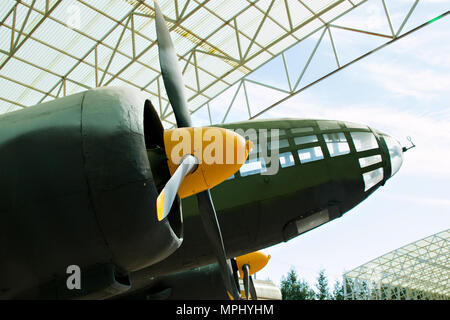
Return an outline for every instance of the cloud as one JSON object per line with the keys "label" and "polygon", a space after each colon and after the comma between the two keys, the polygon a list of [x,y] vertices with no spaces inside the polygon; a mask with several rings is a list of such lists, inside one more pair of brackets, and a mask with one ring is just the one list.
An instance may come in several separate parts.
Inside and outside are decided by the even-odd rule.
{"label": "cloud", "polygon": [[381,1],[377,2],[371,2],[369,1],[345,15],[335,21],[334,24],[342,26],[350,27],[365,30],[369,30],[373,32],[377,32],[386,33],[389,29],[388,23]]}
{"label": "cloud", "polygon": [[444,93],[448,92],[448,88],[450,88],[450,74],[443,73],[438,70],[430,68],[421,68],[419,64],[412,68],[408,66],[387,62],[383,63],[368,63],[364,64],[363,69],[367,73],[368,77],[375,81],[376,83],[392,93],[407,96],[411,96],[417,99],[422,99],[429,100],[438,97]]}
{"label": "cloud", "polygon": [[427,206],[450,207],[450,201],[449,199],[445,199],[433,197],[429,197],[423,196],[419,197],[411,195],[393,194],[385,193],[384,192],[383,197],[388,198],[392,200],[404,202],[406,203],[422,205]]}

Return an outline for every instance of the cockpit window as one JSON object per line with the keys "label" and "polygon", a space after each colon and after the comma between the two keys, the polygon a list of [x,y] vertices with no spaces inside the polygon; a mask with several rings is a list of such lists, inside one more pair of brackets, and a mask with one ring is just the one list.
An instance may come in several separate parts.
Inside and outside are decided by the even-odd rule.
{"label": "cockpit window", "polygon": [[260,158],[254,159],[250,159],[246,161],[239,171],[242,177],[255,174],[261,173],[266,171],[266,167],[264,158],[262,157]]}
{"label": "cockpit window", "polygon": [[[268,141],[267,144],[267,149],[270,150],[276,150],[289,147],[289,141],[286,139],[278,139],[278,143],[272,143],[272,141]],[[257,143],[254,143],[254,147],[252,151],[251,150],[250,155],[256,154],[260,152],[261,152],[261,145]]]}
{"label": "cockpit window", "polygon": [[304,133],[309,132],[313,132],[313,127],[304,127],[300,128],[292,128],[291,131],[292,134]]}
{"label": "cockpit window", "polygon": [[346,139],[344,133],[340,132],[339,133],[335,133],[323,134],[326,143],[331,157],[333,157],[350,153],[350,150]]}
{"label": "cockpit window", "polygon": [[283,148],[289,147],[289,141],[286,139],[280,139],[278,142],[278,144],[274,143],[271,141],[268,142],[268,149],[271,150],[277,150]]}
{"label": "cockpit window", "polygon": [[373,155],[375,156],[364,157],[359,159],[360,167],[362,168],[367,167],[380,162],[382,161],[382,159],[381,155]]}
{"label": "cockpit window", "polygon": [[260,147],[257,139],[248,139],[253,143],[254,147],[250,152],[249,155],[250,153],[250,155],[259,153],[260,149]]}
{"label": "cockpit window", "polygon": [[314,147],[310,148],[307,148],[298,150],[299,159],[302,164],[314,161],[323,159],[323,155],[322,151],[320,147]]}
{"label": "cockpit window", "polygon": [[364,125],[359,124],[350,122],[345,122],[345,126],[348,128],[361,129],[368,129],[368,127]]}
{"label": "cockpit window", "polygon": [[295,165],[294,157],[293,156],[291,152],[286,152],[279,155],[279,157],[280,163],[282,168],[293,166]]}
{"label": "cockpit window", "polygon": [[320,129],[323,131],[324,130],[330,130],[339,129],[341,128],[338,122],[336,121],[324,120],[320,120],[316,122],[318,123]]}
{"label": "cockpit window", "polygon": [[363,173],[363,177],[365,186],[365,190],[363,191],[366,191],[370,189],[377,184],[383,180],[383,168],[379,168],[372,171],[365,173]]}
{"label": "cockpit window", "polygon": [[311,143],[319,141],[316,135],[309,135],[311,136],[295,137],[294,140],[295,144],[297,145]]}
{"label": "cockpit window", "polygon": [[402,148],[399,142],[393,138],[389,136],[383,136],[384,139],[388,148],[390,157],[391,165],[391,177],[397,173],[401,166],[403,161],[403,153]]}
{"label": "cockpit window", "polygon": [[378,145],[375,136],[370,132],[351,132],[351,134],[355,147],[358,152],[374,149],[378,148]]}

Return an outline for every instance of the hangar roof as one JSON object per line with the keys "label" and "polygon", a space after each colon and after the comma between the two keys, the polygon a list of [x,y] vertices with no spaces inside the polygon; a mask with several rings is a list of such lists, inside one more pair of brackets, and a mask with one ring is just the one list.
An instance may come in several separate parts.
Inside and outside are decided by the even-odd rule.
{"label": "hangar roof", "polygon": [[[268,109],[259,102],[251,103],[248,93],[252,86],[261,86],[279,101],[289,98],[310,85],[304,83],[315,57],[323,50],[323,42],[331,43],[326,54],[336,64],[318,75],[319,81],[363,57],[368,53],[360,53],[348,60],[339,55],[344,45],[348,45],[349,32],[373,38],[370,42],[376,45],[368,49],[369,54],[379,48],[400,38],[413,27],[410,17],[421,7],[418,0],[405,0],[399,12],[394,4],[384,0],[160,0],[160,5],[167,21],[181,65],[190,109],[214,122],[211,114],[220,116],[221,123],[230,119],[230,108],[239,100],[240,109],[231,113],[241,120],[257,117]],[[1,0],[0,5],[0,114],[17,110],[60,97],[100,86],[124,85],[137,88],[148,93],[159,113],[165,127],[173,126],[174,118],[164,88],[159,65],[154,20],[153,0]],[[283,70],[286,84],[275,86],[270,81],[260,82],[251,77],[255,71],[275,60],[283,62],[277,69]],[[285,51],[311,39],[315,42],[310,53],[296,59],[285,58]],[[210,112],[210,103],[227,90],[235,90],[230,103],[221,103]],[[356,19],[345,23],[341,20],[356,12]],[[246,104],[238,98],[244,90]],[[337,32],[346,32],[338,42]],[[385,30],[378,28],[381,20]],[[431,7],[436,3],[430,2],[425,5]],[[372,19],[376,22],[369,31]],[[291,66],[292,62],[303,65]],[[376,13],[383,15],[374,19]],[[352,25],[355,20],[359,26]]]}
{"label": "hangar roof", "polygon": [[[0,80],[1,94],[0,113],[10,112],[28,106],[98,86],[125,85],[138,88],[160,99],[158,104],[162,115],[167,113],[167,100],[161,81],[154,22],[153,1],[147,0],[20,0],[2,0],[0,4]],[[167,20],[182,67],[191,109],[197,108],[274,56],[306,36],[318,27],[355,7],[362,0],[287,0],[283,1],[257,0],[161,0],[160,5]]]}

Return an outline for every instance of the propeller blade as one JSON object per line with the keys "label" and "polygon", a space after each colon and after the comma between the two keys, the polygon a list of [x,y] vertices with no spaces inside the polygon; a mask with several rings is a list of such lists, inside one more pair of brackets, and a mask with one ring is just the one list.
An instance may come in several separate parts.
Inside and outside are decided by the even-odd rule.
{"label": "propeller blade", "polygon": [[[184,85],[181,71],[178,65],[178,61],[166,22],[165,21],[157,0],[155,0],[155,20],[158,43],[159,57],[162,76],[168,97],[173,109],[178,127],[192,127],[192,123],[186,99],[184,93]],[[204,227],[208,237],[214,248],[218,262],[220,266],[223,280],[229,295],[235,299],[239,299],[240,295],[236,284],[232,279],[232,272],[226,261],[226,255],[219,225],[214,207],[209,190],[197,194],[197,197],[199,210]],[[164,189],[158,204],[158,219],[159,217],[159,202],[163,203],[161,217],[165,217],[166,207],[166,203],[171,205],[173,199],[169,202],[165,201],[166,196]],[[173,194],[174,186],[171,190],[170,196],[176,197]],[[177,183],[183,179],[176,179]],[[180,184],[176,184],[177,191]]]}
{"label": "propeller blade", "polygon": [[155,20],[158,45],[160,66],[165,87],[168,97],[173,109],[178,127],[191,127],[192,125],[187,103],[184,92],[185,88],[183,82],[181,70],[179,68],[178,61],[168,28],[160,8],[157,1],[155,0]]}
{"label": "propeller blade", "polygon": [[[246,298],[248,300],[251,295],[252,300],[256,300],[257,298],[255,286],[253,280],[251,276],[266,266],[271,257],[267,255],[260,251],[256,251],[235,258],[237,270],[241,279],[243,279]],[[250,296],[248,293],[250,292]]]}
{"label": "propeller blade", "polygon": [[246,264],[242,267],[244,275],[243,276],[244,289],[245,293],[245,299],[248,300],[249,300],[249,277],[250,279],[249,270],[249,266],[250,265]]}
{"label": "propeller blade", "polygon": [[180,186],[185,177],[194,171],[198,165],[198,161],[195,157],[191,155],[186,155],[182,160],[179,166],[167,183],[162,191],[159,195],[157,199],[157,217],[158,221],[160,221],[167,217],[169,213]]}
{"label": "propeller blade", "polygon": [[252,299],[253,300],[257,300],[257,298],[256,289],[254,284],[253,279],[254,278],[250,277],[250,292]]}
{"label": "propeller blade", "polygon": [[214,249],[221,270],[222,278],[229,296],[233,299],[238,300],[240,299],[239,291],[233,279],[232,271],[226,260],[226,254],[220,229],[215,209],[211,198],[210,191],[207,190],[197,194],[197,197],[199,210],[204,228],[209,239]]}

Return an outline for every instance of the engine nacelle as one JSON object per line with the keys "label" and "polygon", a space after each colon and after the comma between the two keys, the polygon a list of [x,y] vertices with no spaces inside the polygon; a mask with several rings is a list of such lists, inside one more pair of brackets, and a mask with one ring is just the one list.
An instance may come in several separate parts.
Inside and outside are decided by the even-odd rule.
{"label": "engine nacelle", "polygon": [[[128,299],[166,300],[228,300],[229,297],[221,276],[220,269],[218,263],[212,264],[189,270],[183,271],[160,277],[155,278],[146,289],[140,291],[126,297]],[[235,277],[235,282],[239,279]]]}
{"label": "engine nacelle", "polygon": [[93,270],[100,265],[113,265],[106,273],[110,278],[112,268],[119,278],[129,273],[151,265],[166,258],[182,244],[182,224],[179,199],[173,207],[168,219],[158,222],[156,215],[156,200],[158,192],[145,141],[156,130],[155,135],[162,136],[161,128],[153,125],[156,119],[144,119],[144,109],[150,106],[138,92],[123,88],[108,88],[91,90],[59,99],[16,112],[0,115],[0,298],[13,298],[40,292],[40,287],[58,279],[63,280],[67,278],[66,268],[71,265],[78,265],[82,271]]}

